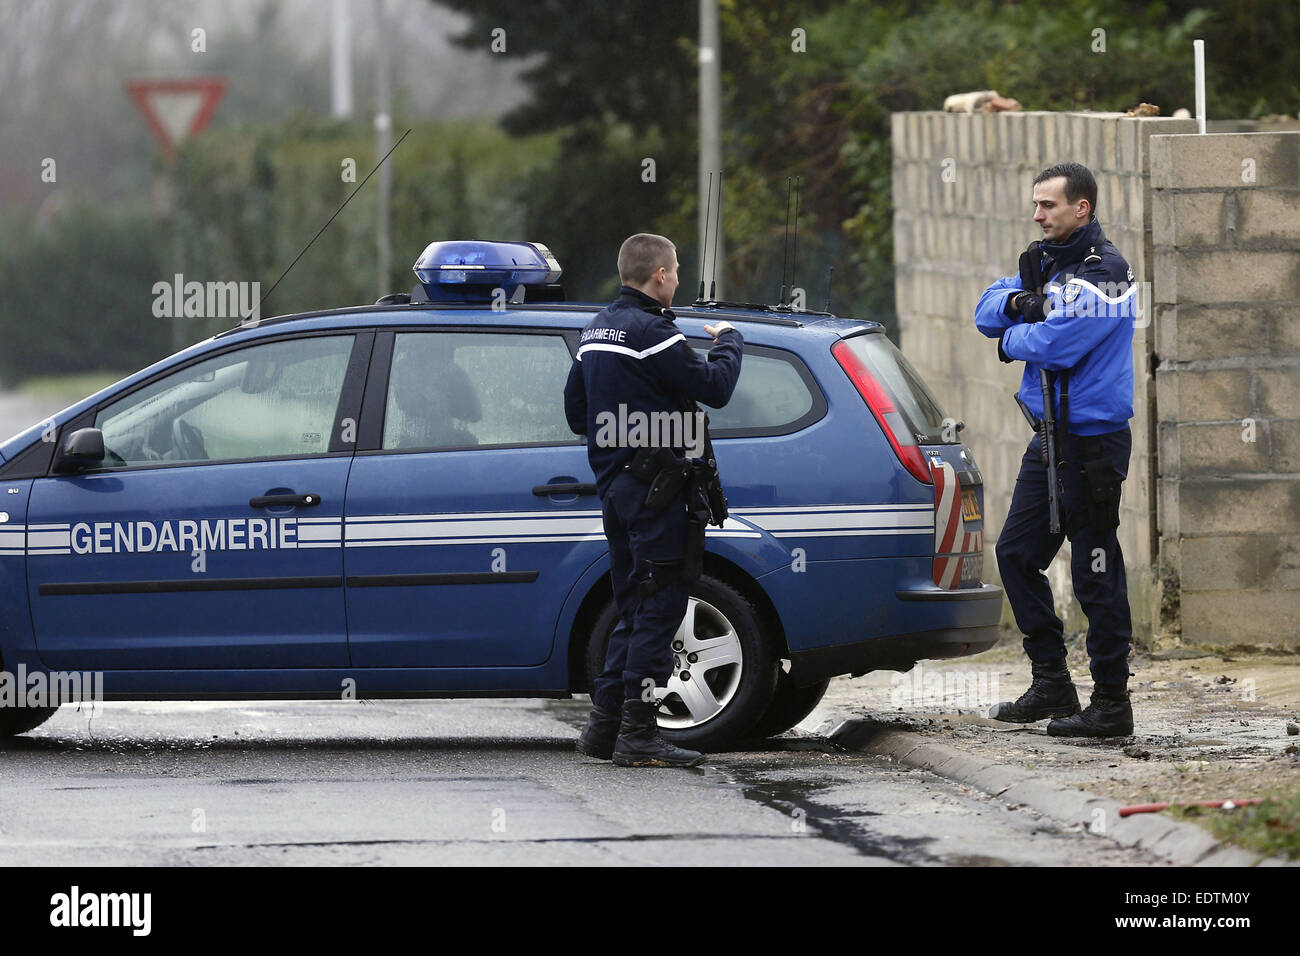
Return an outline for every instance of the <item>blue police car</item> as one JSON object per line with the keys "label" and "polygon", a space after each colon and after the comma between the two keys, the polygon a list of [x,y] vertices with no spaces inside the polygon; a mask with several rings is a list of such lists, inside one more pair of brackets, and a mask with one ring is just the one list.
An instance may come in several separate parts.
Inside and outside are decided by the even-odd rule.
{"label": "blue police car", "polygon": [[[55,684],[62,675],[93,673],[106,699],[208,699],[567,696],[588,691],[614,620],[605,540],[585,443],[567,427],[561,394],[582,329],[602,306],[558,302],[559,266],[540,244],[433,243],[415,266],[420,285],[369,306],[277,317],[231,329],[147,367],[0,445],[0,670]],[[776,308],[701,303],[678,309],[678,325],[702,352],[712,343],[702,327],[725,317],[745,334],[743,371],[731,402],[710,414],[717,459],[732,511],[723,528],[709,528],[704,568],[674,643],[675,672],[658,694],[665,737],[706,748],[790,729],[812,711],[832,676],[911,667],[917,660],[974,654],[996,642],[1002,590],[983,582],[983,481],[972,456],[916,372],[875,323]],[[31,730],[58,705],[26,706],[0,694],[0,736]]]}

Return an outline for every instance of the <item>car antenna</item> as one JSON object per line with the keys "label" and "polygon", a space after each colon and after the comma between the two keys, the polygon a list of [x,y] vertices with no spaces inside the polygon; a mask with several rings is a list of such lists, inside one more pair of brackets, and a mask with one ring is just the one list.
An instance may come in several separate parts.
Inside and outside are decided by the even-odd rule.
{"label": "car antenna", "polygon": [[783,248],[782,273],[780,291],[778,301],[779,306],[785,306],[786,286],[786,279],[788,260],[790,233],[790,206],[792,183],[791,177],[787,177],[787,201],[785,211],[786,215]]}
{"label": "car antenna", "polygon": [[705,288],[705,271],[707,259],[707,251],[710,217],[712,190],[713,173],[710,171],[706,196],[706,217],[701,254],[699,274],[699,289],[696,301],[703,301]]}
{"label": "car antenna", "polygon": [[834,268],[833,264],[828,268],[827,279],[827,286],[826,302],[824,311],[827,313],[831,313],[831,296],[832,280]]}
{"label": "car antenna", "polygon": [[794,178],[794,245],[790,253],[790,300],[794,300],[794,285],[798,280],[797,272],[800,267],[800,200],[803,194],[803,176]]}
{"label": "car antenna", "polygon": [[719,208],[715,218],[714,260],[713,271],[710,282],[709,301],[716,301],[716,273],[718,264],[720,243],[720,229],[723,207],[723,173],[719,169]]}
{"label": "car antenna", "polygon": [[342,211],[342,210],[413,130],[409,127],[397,141],[348,196],[334,213],[293,260],[271,287],[262,297],[258,305],[259,315],[262,306],[289,272]]}

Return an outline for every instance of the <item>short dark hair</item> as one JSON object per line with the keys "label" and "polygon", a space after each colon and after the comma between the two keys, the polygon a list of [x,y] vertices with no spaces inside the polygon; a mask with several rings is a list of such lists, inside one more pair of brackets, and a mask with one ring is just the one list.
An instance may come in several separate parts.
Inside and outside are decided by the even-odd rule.
{"label": "short dark hair", "polygon": [[628,237],[621,246],[617,261],[620,280],[624,285],[641,286],[648,282],[661,266],[665,268],[673,265],[676,250],[674,244],[668,238],[655,234],[640,233]]}
{"label": "short dark hair", "polygon": [[1081,199],[1088,199],[1091,215],[1095,217],[1098,188],[1094,176],[1086,166],[1076,162],[1068,162],[1051,166],[1043,170],[1033,181],[1034,186],[1047,180],[1061,177],[1065,179],[1064,192],[1068,202],[1074,203]]}

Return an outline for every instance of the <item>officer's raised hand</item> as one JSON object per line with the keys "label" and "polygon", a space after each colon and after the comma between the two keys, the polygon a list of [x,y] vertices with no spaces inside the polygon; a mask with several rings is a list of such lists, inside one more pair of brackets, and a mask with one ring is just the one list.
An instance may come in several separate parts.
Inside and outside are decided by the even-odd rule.
{"label": "officer's raised hand", "polygon": [[1010,311],[1021,315],[1025,321],[1031,323],[1040,322],[1045,320],[1048,297],[1031,291],[1025,291],[1012,296],[1009,302]]}
{"label": "officer's raised hand", "polygon": [[713,326],[705,325],[704,330],[707,334],[713,337],[715,344],[719,336],[723,331],[730,330],[734,330],[734,326],[725,320]]}

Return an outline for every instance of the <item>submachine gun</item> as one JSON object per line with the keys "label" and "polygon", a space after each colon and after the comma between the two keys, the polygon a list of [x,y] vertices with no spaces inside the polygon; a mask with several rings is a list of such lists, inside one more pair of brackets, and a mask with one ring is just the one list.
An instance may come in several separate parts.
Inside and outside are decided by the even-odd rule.
{"label": "submachine gun", "polygon": [[[1049,530],[1053,535],[1061,532],[1060,504],[1062,493],[1061,468],[1065,463],[1060,460],[1060,439],[1068,425],[1063,421],[1059,423],[1054,410],[1055,374],[1040,368],[1040,384],[1044,413],[1041,421],[1037,421],[1017,393],[1014,398],[1027,419],[1039,436],[1043,463],[1047,470],[1048,482]],[[1038,241],[1029,244],[1029,255],[1021,257],[1020,276],[1022,289],[1042,296],[1044,281],[1041,269],[1041,247]],[[1062,407],[1068,408],[1068,373],[1062,373]]]}

